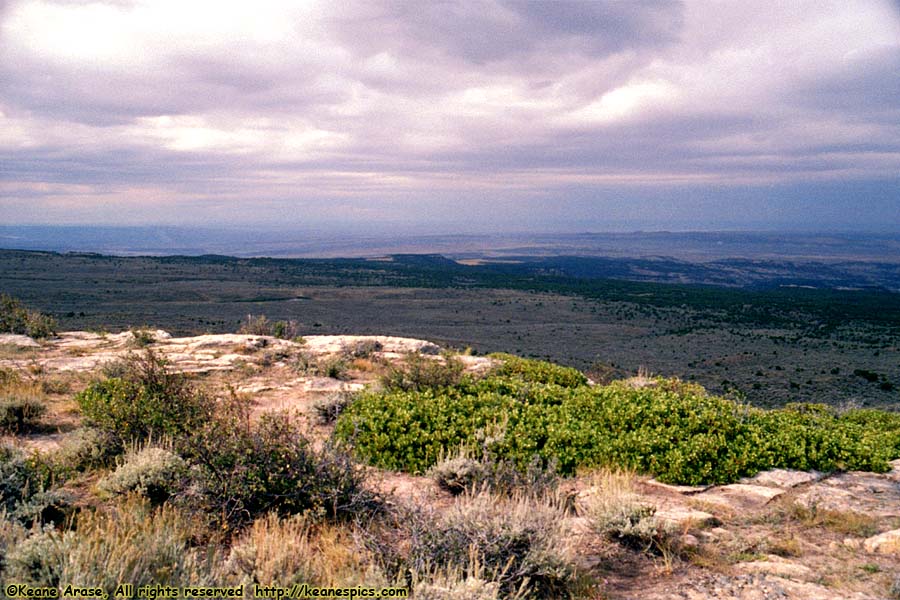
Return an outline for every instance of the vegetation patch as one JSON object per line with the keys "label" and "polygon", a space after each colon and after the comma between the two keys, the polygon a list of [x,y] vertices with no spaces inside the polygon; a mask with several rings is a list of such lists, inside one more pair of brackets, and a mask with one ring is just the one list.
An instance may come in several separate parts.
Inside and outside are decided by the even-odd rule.
{"label": "vegetation patch", "polygon": [[267,413],[254,423],[249,418],[249,404],[235,397],[219,406],[217,415],[179,443],[182,456],[196,465],[193,474],[199,488],[199,497],[194,500],[199,508],[220,520],[223,528],[238,528],[269,512],[285,515],[307,513],[316,516],[340,516],[362,512],[374,506],[373,495],[363,487],[364,474],[349,456],[330,445],[318,451],[312,448],[294,420],[287,413]]}
{"label": "vegetation patch", "polygon": [[187,478],[187,463],[178,455],[163,448],[149,446],[142,449],[130,452],[115,470],[98,483],[99,489],[110,494],[121,494],[136,493],[158,503],[164,501],[182,489]]}
{"label": "vegetation patch", "polygon": [[422,473],[437,463],[440,458],[463,448],[510,460],[524,470],[537,456],[545,465],[554,462],[562,474],[570,474],[581,468],[605,466],[632,469],[672,483],[697,484],[727,483],[772,468],[831,471],[849,469],[882,472],[889,470],[889,461],[900,456],[900,414],[871,410],[856,410],[840,413],[823,405],[797,404],[773,411],[753,408],[733,400],[708,394],[701,386],[659,378],[638,389],[625,382],[593,387],[540,362],[502,359],[503,363],[496,372],[480,380],[462,376],[458,384],[417,389],[390,389],[361,395],[337,420],[337,436],[353,443],[358,455],[378,467]]}
{"label": "vegetation patch", "polygon": [[502,597],[569,598],[577,583],[575,569],[567,556],[562,510],[551,503],[521,496],[508,498],[482,493],[462,497],[451,510],[437,520],[413,519],[408,525],[411,529],[411,549],[407,564],[413,573],[424,574],[436,568],[461,572],[461,579],[472,578],[497,583]]}
{"label": "vegetation patch", "polygon": [[57,328],[57,323],[52,317],[26,308],[19,300],[6,294],[0,294],[0,333],[9,333],[26,335],[35,338],[45,338],[56,334]]}
{"label": "vegetation patch", "polygon": [[47,409],[43,394],[39,386],[16,385],[5,389],[0,386],[0,432],[15,433],[24,433],[39,427],[42,416],[46,413]]}
{"label": "vegetation patch", "polygon": [[209,420],[214,404],[212,400],[199,390],[195,389],[185,377],[169,370],[165,361],[149,349],[140,354],[132,354],[126,360],[106,368],[107,373],[113,376],[93,384],[76,396],[76,400],[87,423],[113,435],[121,441],[144,440],[152,436],[179,436],[194,430]]}
{"label": "vegetation patch", "polygon": [[264,315],[255,316],[251,315],[247,315],[241,324],[237,333],[241,334],[268,336],[272,336],[280,339],[293,340],[300,338],[299,326],[297,322],[293,320],[283,320],[271,321]]}

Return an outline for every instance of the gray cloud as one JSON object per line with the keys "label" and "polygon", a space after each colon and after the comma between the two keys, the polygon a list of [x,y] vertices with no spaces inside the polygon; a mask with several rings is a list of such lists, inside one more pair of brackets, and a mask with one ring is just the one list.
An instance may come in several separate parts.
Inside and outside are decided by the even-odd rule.
{"label": "gray cloud", "polygon": [[[765,10],[736,1],[723,3],[714,11],[703,1],[481,2],[370,2],[351,5],[262,2],[257,6],[210,3],[65,2],[21,0],[0,4],[0,219],[15,222],[42,214],[102,214],[112,196],[150,215],[180,207],[198,220],[230,213],[279,221],[293,203],[323,218],[337,206],[375,221],[402,220],[403,213],[425,220],[448,201],[461,213],[499,215],[520,203],[543,215],[619,196],[653,207],[666,192],[676,205],[685,190],[728,190],[721,198],[763,197],[773,189],[793,191],[767,199],[771,214],[792,214],[804,187],[823,196],[821,185],[872,191],[895,185],[900,162],[900,18],[894,3],[767,2]],[[705,203],[710,222],[722,222],[727,208],[713,210]],[[636,188],[657,190],[648,201]]]}

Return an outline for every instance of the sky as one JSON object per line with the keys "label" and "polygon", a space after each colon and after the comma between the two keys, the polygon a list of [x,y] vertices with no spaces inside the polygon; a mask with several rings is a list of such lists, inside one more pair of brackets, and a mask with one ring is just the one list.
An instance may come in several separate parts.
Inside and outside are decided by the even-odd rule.
{"label": "sky", "polygon": [[192,225],[356,232],[418,232],[709,230],[714,229],[900,231],[900,2],[869,0],[597,0],[589,2],[432,1],[388,2],[169,0],[0,0],[0,224]]}

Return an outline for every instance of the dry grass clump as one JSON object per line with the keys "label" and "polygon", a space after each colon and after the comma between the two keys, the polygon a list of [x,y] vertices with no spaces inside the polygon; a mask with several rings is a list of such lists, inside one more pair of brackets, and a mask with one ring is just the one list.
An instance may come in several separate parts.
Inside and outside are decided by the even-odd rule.
{"label": "dry grass clump", "polygon": [[6,390],[0,391],[0,431],[10,433],[23,433],[37,429],[41,426],[41,419],[47,411],[47,406],[45,402],[45,397],[39,386],[21,387],[18,391]]}
{"label": "dry grass clump", "polygon": [[569,544],[563,528],[564,510],[553,502],[523,495],[508,497],[482,492],[461,497],[453,507],[438,519],[410,519],[410,551],[406,562],[410,572],[426,580],[428,574],[438,571],[459,573],[459,580],[474,579],[497,583],[502,597],[517,593],[525,597],[548,598],[565,598],[572,594],[577,584],[575,569],[569,558]]}
{"label": "dry grass clump", "polygon": [[79,514],[74,528],[64,531],[48,529],[36,532],[13,548],[7,557],[4,574],[7,580],[39,586],[54,587],[64,585],[102,586],[112,590],[120,582],[133,583],[136,587],[147,584],[178,585],[218,585],[213,566],[216,558],[213,552],[204,553],[192,547],[191,540],[201,533],[198,524],[169,505],[154,510],[144,499],[130,498],[107,512],[83,512]]}
{"label": "dry grass clump", "polygon": [[316,414],[318,422],[323,425],[328,425],[334,423],[355,398],[355,394],[348,392],[338,392],[327,396],[313,405],[313,409]]}
{"label": "dry grass clump", "polygon": [[386,579],[370,566],[367,554],[354,540],[349,527],[326,524],[311,524],[307,518],[297,515],[282,519],[274,512],[254,522],[241,537],[235,540],[223,568],[223,577],[234,582],[251,582],[267,585],[285,586],[303,582],[318,586],[334,586],[349,587],[359,585],[376,587],[386,585]]}
{"label": "dry grass clump", "polygon": [[22,433],[30,431],[40,426],[42,416],[47,412],[46,395],[39,381],[24,378],[17,372],[11,369],[0,369],[0,432],[13,433]]}
{"label": "dry grass clump", "polygon": [[591,489],[580,502],[581,512],[590,519],[595,530],[612,540],[632,549],[668,556],[675,551],[675,532],[668,527],[666,523],[655,517],[656,508],[641,497],[637,492],[635,486],[635,475],[627,471],[601,469],[590,477]]}
{"label": "dry grass clump", "polygon": [[57,475],[64,476],[76,472],[82,472],[108,466],[113,463],[115,457],[123,452],[124,448],[120,441],[114,434],[92,427],[82,427],[70,433],[65,439],[60,447],[48,457],[54,471]]}
{"label": "dry grass clump", "polygon": [[852,535],[858,537],[869,537],[879,532],[879,519],[871,515],[856,511],[850,510],[845,511],[822,509],[814,505],[808,507],[797,504],[793,504],[790,509],[792,517],[808,527],[821,527],[845,535]]}
{"label": "dry grass clump", "polygon": [[455,495],[468,491],[488,490],[495,494],[508,495],[522,493],[537,497],[554,493],[558,487],[559,480],[554,461],[545,466],[542,460],[536,456],[525,468],[521,468],[511,461],[494,456],[486,450],[482,452],[481,458],[475,458],[472,452],[464,447],[454,454],[440,460],[426,472],[441,488]]}
{"label": "dry grass clump", "polygon": [[[473,552],[470,558],[470,563],[465,570],[455,567],[440,569],[415,578],[412,584],[413,596],[420,600],[500,600],[501,587],[499,581],[491,581],[485,578],[484,570],[478,560],[477,554]],[[518,592],[501,596],[506,600],[517,600],[525,596],[526,589]]]}

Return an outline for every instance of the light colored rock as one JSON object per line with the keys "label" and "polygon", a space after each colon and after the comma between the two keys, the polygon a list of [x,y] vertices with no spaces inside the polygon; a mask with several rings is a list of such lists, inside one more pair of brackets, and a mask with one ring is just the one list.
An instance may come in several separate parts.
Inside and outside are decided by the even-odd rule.
{"label": "light colored rock", "polygon": [[855,550],[860,548],[861,544],[861,540],[854,538],[844,538],[842,542],[843,546],[847,547],[847,548]]}
{"label": "light colored rock", "polygon": [[740,483],[755,485],[768,486],[788,489],[803,484],[818,480],[822,478],[823,474],[814,471],[810,472],[782,469],[775,469],[762,472],[751,478],[743,478]]}
{"label": "light colored rock", "polygon": [[679,543],[682,548],[688,550],[695,549],[699,548],[700,544],[699,539],[695,536],[691,534],[684,534],[679,537]]}
{"label": "light colored rock", "polygon": [[795,502],[799,505],[810,509],[837,512],[854,512],[869,515],[876,518],[891,518],[900,517],[900,480],[894,480],[892,473],[880,474],[857,472],[850,472],[826,478],[811,485],[796,495]]}
{"label": "light colored rock", "polygon": [[773,555],[767,555],[766,560],[738,563],[734,568],[736,572],[743,573],[762,573],[787,578],[804,579],[813,575],[813,570],[804,565]]}
{"label": "light colored rock", "polygon": [[364,341],[373,341],[381,344],[381,351],[387,353],[403,354],[411,352],[418,352],[424,354],[439,354],[441,348],[431,342],[423,340],[390,336],[364,336],[342,335],[313,335],[304,337],[305,343],[303,347],[312,352],[320,354],[331,354],[340,352],[345,348],[353,344]]}
{"label": "light colored rock", "polygon": [[785,494],[783,489],[766,486],[743,484],[732,484],[713,488],[696,496],[701,500],[738,510],[744,509],[761,508],[778,496]]}
{"label": "light colored rock", "polygon": [[867,539],[862,543],[863,547],[867,552],[872,553],[895,555],[900,555],[900,528],[882,533]]}
{"label": "light colored rock", "polygon": [[886,477],[896,482],[900,482],[900,459],[898,459],[890,462],[892,469],[890,472],[886,473]]}
{"label": "light colored rock", "polygon": [[710,489],[711,486],[698,486],[676,485],[664,483],[654,479],[645,480],[645,484],[660,489],[675,493],[687,495],[700,493]]}
{"label": "light colored rock", "polygon": [[13,334],[0,334],[0,345],[4,345],[22,347],[35,347],[39,348],[40,344],[30,337],[25,335]]}
{"label": "light colored rock", "polygon": [[363,389],[364,385],[360,383],[351,382],[347,382],[325,377],[312,377],[306,381],[304,387],[305,391],[312,392],[326,393],[348,391],[357,391]]}
{"label": "light colored rock", "polygon": [[244,393],[255,394],[270,390],[273,388],[267,384],[261,383],[255,383],[246,386],[238,387],[236,391],[240,393]]}
{"label": "light colored rock", "polygon": [[686,529],[692,527],[701,527],[715,524],[719,521],[710,513],[681,506],[667,506],[659,509],[655,512],[654,516],[669,526],[678,529]]}

